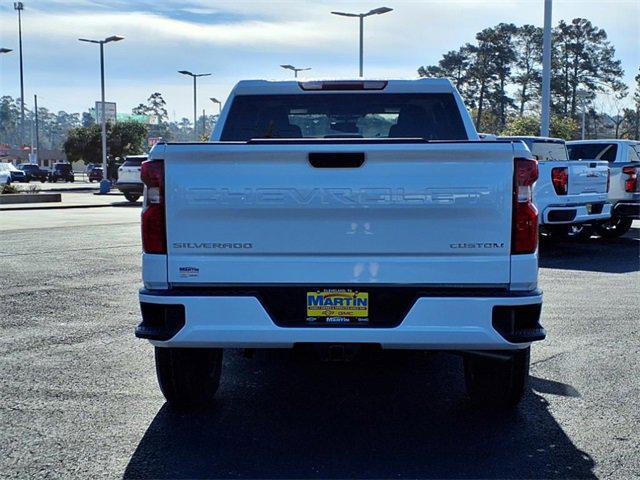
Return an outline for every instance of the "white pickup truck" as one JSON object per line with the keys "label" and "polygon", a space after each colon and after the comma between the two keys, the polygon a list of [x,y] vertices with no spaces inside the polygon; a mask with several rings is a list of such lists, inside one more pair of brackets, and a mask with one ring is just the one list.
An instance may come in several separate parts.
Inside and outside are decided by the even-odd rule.
{"label": "white pickup truck", "polygon": [[609,164],[605,161],[592,160],[587,162],[574,162],[569,160],[566,144],[563,139],[543,137],[522,136],[520,137],[497,137],[504,140],[521,141],[525,143],[539,163],[539,175],[533,193],[534,203],[538,209],[541,232],[552,237],[568,237],[589,236],[592,228],[611,218],[611,204],[608,199],[609,179]]}
{"label": "white pickup truck", "polygon": [[459,94],[447,79],[284,82],[242,81],[234,88],[209,143],[167,143],[154,146],[140,173],[145,186],[142,226],[144,287],[139,294],[143,319],[135,333],[154,344],[159,385],[169,403],[181,407],[209,402],[219,386],[223,348],[290,348],[314,346],[336,352],[348,348],[447,350],[463,354],[467,388],[472,400],[496,407],[514,407],[523,393],[528,376],[530,344],[546,336],[539,322],[543,296],[537,286],[537,212],[532,202],[532,187],[537,177],[537,162],[521,141],[480,142]]}
{"label": "white pickup truck", "polygon": [[628,232],[634,219],[640,219],[640,182],[638,178],[640,171],[640,141],[613,139],[596,140],[573,141],[567,143],[570,159],[582,164],[594,161],[606,161],[609,165],[611,173],[609,195],[609,200],[613,205],[612,216],[610,220],[597,225],[597,233],[606,238],[617,238]]}

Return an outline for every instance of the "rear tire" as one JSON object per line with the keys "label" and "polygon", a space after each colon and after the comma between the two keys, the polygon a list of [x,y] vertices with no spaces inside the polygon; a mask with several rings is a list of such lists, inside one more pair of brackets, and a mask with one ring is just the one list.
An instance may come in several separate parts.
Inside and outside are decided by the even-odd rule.
{"label": "rear tire", "polygon": [[135,202],[140,198],[140,194],[125,193],[124,194],[125,198],[130,202]]}
{"label": "rear tire", "polygon": [[524,349],[511,352],[495,352],[499,355],[509,355],[508,359],[503,359],[469,355],[464,357],[464,369],[467,392],[473,403],[492,409],[510,409],[516,407],[523,396],[529,378],[530,346]]}
{"label": "rear tire", "polygon": [[165,398],[170,405],[179,408],[192,408],[204,406],[212,402],[219,386],[223,358],[222,349],[192,348],[171,348],[155,347],[155,354],[156,370],[159,386]]}
{"label": "rear tire", "polygon": [[601,223],[596,226],[596,231],[602,238],[611,239],[618,238],[627,233],[630,229],[632,224],[632,220],[631,218],[615,216],[609,220]]}

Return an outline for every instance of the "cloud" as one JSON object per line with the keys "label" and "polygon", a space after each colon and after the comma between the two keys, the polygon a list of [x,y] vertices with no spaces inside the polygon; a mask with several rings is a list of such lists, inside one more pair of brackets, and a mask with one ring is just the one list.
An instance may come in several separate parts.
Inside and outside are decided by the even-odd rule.
{"label": "cloud", "polygon": [[[383,5],[395,8],[393,12],[365,20],[365,74],[379,76],[414,77],[418,66],[436,62],[443,53],[472,40],[476,32],[501,21],[542,25],[542,0],[492,0],[408,1],[386,0],[364,7],[362,2],[309,1],[129,0],[30,0],[24,15],[25,66],[27,98],[36,92],[55,101],[55,108],[79,110],[93,103],[98,64],[95,48],[78,42],[77,37],[103,38],[114,33],[126,36],[124,41],[107,48],[108,94],[126,110],[145,99],[151,91],[165,89],[178,116],[190,114],[189,88],[175,70],[182,68],[214,72],[214,78],[203,83],[203,102],[207,101],[205,87],[210,96],[224,97],[237,80],[243,78],[288,78],[290,73],[279,69],[282,63],[313,67],[312,75],[330,77],[355,75],[357,71],[357,20],[330,15],[331,10],[357,11]],[[602,1],[554,0],[554,22],[583,15],[607,31],[627,72],[626,81],[631,83],[640,63],[638,19],[640,15],[640,4],[635,0],[615,0],[615,8]],[[0,45],[16,49],[15,13],[8,3],[0,4]],[[17,95],[17,54],[1,58],[0,92]]]}

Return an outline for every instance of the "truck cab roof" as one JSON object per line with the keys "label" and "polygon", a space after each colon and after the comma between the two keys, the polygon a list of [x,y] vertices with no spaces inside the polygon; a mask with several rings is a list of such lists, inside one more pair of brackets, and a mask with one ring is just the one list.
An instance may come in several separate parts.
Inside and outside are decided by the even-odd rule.
{"label": "truck cab roof", "polygon": [[635,140],[623,139],[609,139],[603,138],[605,139],[600,139],[578,140],[573,140],[566,143],[572,144],[591,143],[609,143],[626,144],[631,145],[640,144],[640,141]]}
{"label": "truck cab roof", "polygon": [[348,93],[368,92],[391,93],[450,93],[455,90],[449,79],[430,78],[410,79],[358,79],[348,78],[346,79],[307,79],[299,81],[293,80],[282,81],[270,80],[243,80],[237,83],[231,95],[270,94],[293,94],[326,92],[328,90],[337,93],[343,92]]}
{"label": "truck cab roof", "polygon": [[554,143],[566,143],[564,139],[551,137],[535,136],[515,135],[510,136],[498,136],[498,140],[519,140],[527,142],[533,142]]}

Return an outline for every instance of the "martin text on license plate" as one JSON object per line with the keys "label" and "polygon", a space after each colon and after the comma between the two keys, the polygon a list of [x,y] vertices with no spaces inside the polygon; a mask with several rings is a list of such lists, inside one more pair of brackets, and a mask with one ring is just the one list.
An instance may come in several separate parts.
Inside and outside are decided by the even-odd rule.
{"label": "martin text on license plate", "polygon": [[314,291],[307,291],[307,321],[311,322],[334,323],[359,323],[368,322],[369,312],[369,293],[347,289],[321,289]]}

